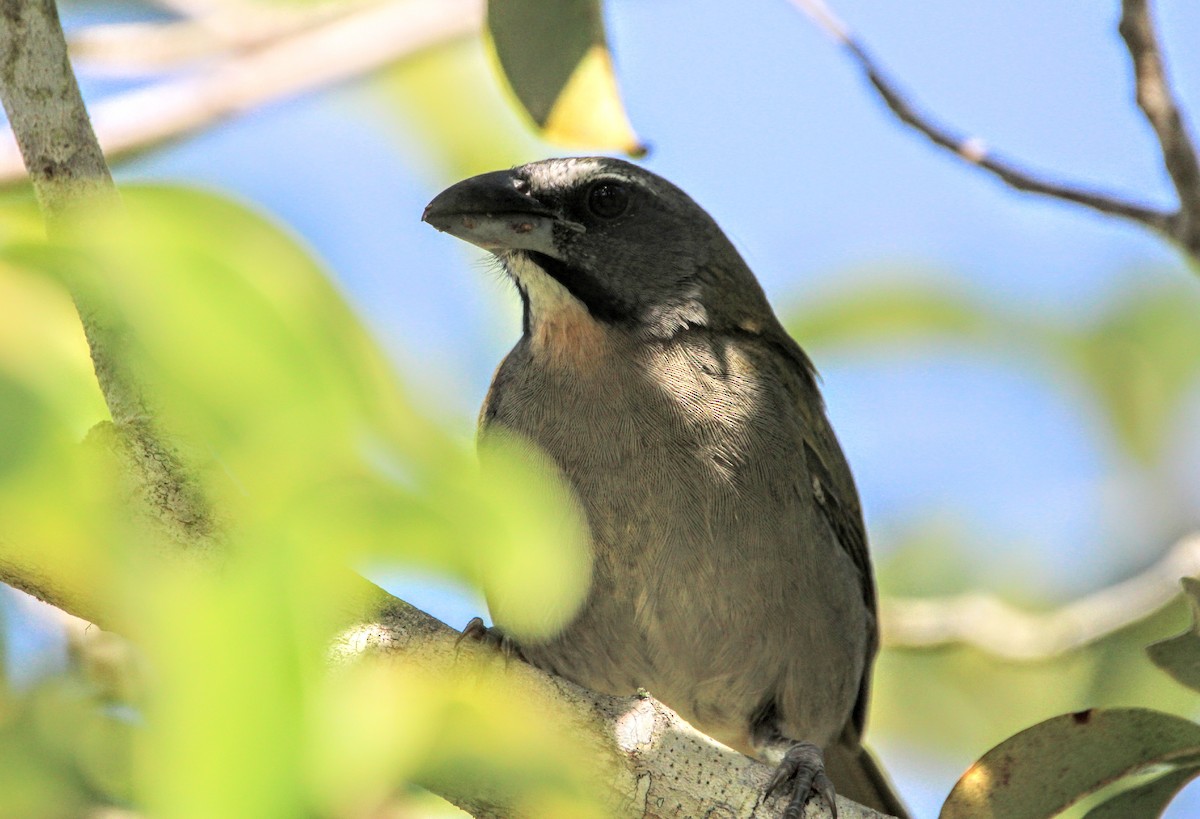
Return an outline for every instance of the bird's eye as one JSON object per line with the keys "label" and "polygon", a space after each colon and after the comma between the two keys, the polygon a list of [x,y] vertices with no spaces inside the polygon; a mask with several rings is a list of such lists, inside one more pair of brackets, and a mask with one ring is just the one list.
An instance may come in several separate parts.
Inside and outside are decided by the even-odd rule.
{"label": "bird's eye", "polygon": [[630,196],[629,191],[625,185],[615,182],[608,181],[595,184],[587,194],[587,206],[591,213],[603,219],[613,219],[624,213],[628,208]]}

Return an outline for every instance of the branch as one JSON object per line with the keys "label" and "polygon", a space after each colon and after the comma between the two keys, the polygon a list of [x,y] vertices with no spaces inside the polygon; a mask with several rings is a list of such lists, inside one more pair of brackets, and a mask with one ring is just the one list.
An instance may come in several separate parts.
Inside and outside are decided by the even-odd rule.
{"label": "branch", "polygon": [[87,113],[68,61],[66,47],[54,0],[2,0],[3,19],[0,23],[0,54],[5,55],[0,71],[0,94],[20,151],[39,202],[51,223],[62,217],[69,206],[116,194],[100,148],[93,136]]}
{"label": "branch", "polygon": [[1200,163],[1167,79],[1149,8],[1149,0],[1123,0],[1121,17],[1118,29],[1127,46],[1134,68],[1137,102],[1154,130],[1161,148],[1164,164],[1178,195],[1180,206],[1175,218],[1178,222],[1176,229],[1181,236],[1190,237],[1189,252],[1200,257]]}
{"label": "branch", "polygon": [[1180,195],[1180,207],[1175,211],[1156,209],[1122,197],[1078,186],[1054,182],[996,157],[981,138],[960,136],[917,108],[822,0],[790,0],[831,38],[843,45],[888,108],[904,124],[910,126],[939,147],[992,174],[1014,189],[1074,203],[1104,214],[1136,222],[1180,246],[1195,259],[1200,259],[1200,175],[1195,154],[1165,80],[1147,7],[1148,0],[1125,0],[1121,31],[1128,41],[1137,68],[1138,98],[1159,135],[1165,163]]}
{"label": "branch", "polygon": [[[58,232],[68,218],[88,207],[119,208],[119,200],[67,57],[67,47],[53,0],[3,0],[3,17],[0,21],[0,54],[5,55],[0,72],[0,94],[50,233]],[[130,342],[123,328],[102,315],[89,295],[71,291],[87,338],[96,375],[114,424],[94,429],[94,438],[126,464],[132,492],[141,502],[138,509],[161,524],[173,539],[186,544],[208,540],[216,529],[211,513],[180,453],[156,427],[143,383],[123,361],[122,352]]]}
{"label": "branch", "polygon": [[[598,784],[615,816],[701,816],[752,817],[772,770],[696,732],[665,707],[649,698],[615,698],[597,695],[516,662],[507,671],[522,680],[533,703],[557,705],[584,745],[594,751],[607,780]],[[0,0],[4,4],[3,35],[4,73],[0,88],[35,187],[50,224],[97,191],[116,197],[66,58],[66,48],[52,0]],[[118,474],[128,474],[133,501],[170,515],[170,530],[192,534],[150,558],[191,560],[197,572],[219,569],[221,538],[208,522],[204,498],[191,499],[195,468],[173,459],[166,473],[154,472],[155,462],[174,453],[157,433],[139,382],[121,368],[121,334],[96,320],[80,305],[96,368],[116,424],[101,424],[84,443],[103,457],[115,457]],[[398,18],[358,15],[226,64],[199,89],[224,90],[230,96],[201,100],[201,109],[175,113],[175,122],[236,110],[275,88],[297,88],[302,77],[332,76],[326,58],[341,56],[341,73],[396,52],[381,48],[381,39],[396,38],[412,47],[414,40],[383,24],[404,17],[399,10],[421,11],[444,24],[440,36],[461,26],[461,19],[449,21],[444,10],[479,9],[478,0],[440,0],[437,5],[404,3],[375,10]],[[399,658],[429,670],[449,672],[458,663],[457,632],[358,577],[351,621],[356,623],[334,644],[331,659],[335,664]],[[99,594],[81,581],[60,578],[42,550],[0,539],[0,580],[101,625],[113,622]],[[519,809],[474,780],[425,783],[478,817],[516,816]],[[838,813],[848,819],[880,816],[876,813],[839,798]],[[805,811],[810,818],[830,816],[825,805],[813,801]],[[252,81],[249,88],[234,93],[231,83]],[[46,165],[43,160],[53,154],[58,164]],[[483,647],[466,647],[478,656]]]}
{"label": "branch", "polygon": [[[329,655],[334,668],[365,662],[400,662],[438,676],[461,672],[464,662],[499,662],[526,699],[570,722],[570,732],[597,761],[597,791],[603,794],[613,817],[717,816],[729,819],[776,816],[783,806],[768,802],[767,810],[757,813],[758,800],[774,770],[699,733],[664,705],[649,697],[613,697],[597,694],[520,662],[507,663],[500,655],[479,644],[459,643],[460,633],[361,578],[354,577],[355,595],[345,621],[352,624],[335,640]],[[111,621],[103,611],[27,563],[30,555],[13,553],[11,543],[0,540],[0,580],[103,626]],[[485,792],[481,783],[467,779],[419,783],[477,817],[519,817],[516,807],[499,795]],[[883,815],[841,797],[837,799],[838,815],[844,819],[877,819]],[[831,816],[822,802],[813,799],[804,814],[811,819]],[[215,561],[197,561],[197,571],[213,569]]]}
{"label": "branch", "polygon": [[1023,661],[1046,660],[1076,650],[1147,618],[1177,598],[1180,592],[1179,578],[1200,576],[1200,531],[1181,539],[1157,563],[1134,577],[1081,598],[1056,610],[1036,614],[1017,608],[992,595],[972,593],[943,598],[882,600],[882,642],[887,648],[930,648],[954,644],[965,644],[1006,659]]}
{"label": "branch", "polygon": [[118,77],[134,77],[189,69],[204,59],[227,58],[233,54],[270,45],[284,38],[378,4],[377,0],[345,0],[301,5],[220,4],[208,9],[179,9],[184,18],[171,21],[99,24],[72,33],[68,39],[71,59],[86,66],[89,72]]}
{"label": "branch", "polygon": [[[112,159],[191,133],[270,102],[363,74],[418,51],[480,30],[483,11],[481,0],[397,0],[368,6],[295,33],[284,26],[280,39],[256,49],[235,53],[197,73],[167,80],[101,101],[93,107],[93,120],[106,156]],[[0,183],[18,181],[25,174],[11,141],[0,140]]]}

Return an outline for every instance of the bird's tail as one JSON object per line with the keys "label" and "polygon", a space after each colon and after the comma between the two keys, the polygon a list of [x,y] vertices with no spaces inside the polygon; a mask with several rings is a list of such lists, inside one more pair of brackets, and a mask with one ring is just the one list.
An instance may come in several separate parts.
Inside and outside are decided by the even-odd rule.
{"label": "bird's tail", "polygon": [[888,778],[865,747],[834,743],[825,750],[824,757],[826,770],[838,794],[878,811],[902,819],[910,819],[909,814]]}

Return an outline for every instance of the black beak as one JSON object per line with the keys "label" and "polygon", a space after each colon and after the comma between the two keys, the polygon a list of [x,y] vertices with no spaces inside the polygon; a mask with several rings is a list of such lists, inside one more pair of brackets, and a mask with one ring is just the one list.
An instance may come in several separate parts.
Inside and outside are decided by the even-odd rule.
{"label": "black beak", "polygon": [[550,217],[554,214],[528,193],[528,183],[511,171],[496,171],[472,177],[454,184],[439,194],[428,204],[423,213],[422,220],[439,230],[452,232],[462,217],[526,217],[531,216]]}
{"label": "black beak", "polygon": [[515,250],[527,250],[556,255],[553,236],[556,219],[555,213],[529,193],[527,181],[512,171],[497,171],[469,178],[449,187],[433,199],[425,209],[421,219],[435,228],[497,254]]}

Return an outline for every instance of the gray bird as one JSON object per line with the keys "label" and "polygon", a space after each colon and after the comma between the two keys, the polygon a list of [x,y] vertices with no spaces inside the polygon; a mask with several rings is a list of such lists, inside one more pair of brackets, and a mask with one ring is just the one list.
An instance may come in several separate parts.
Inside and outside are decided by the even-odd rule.
{"label": "gray bird", "polygon": [[[524,303],[523,335],[497,370],[481,414],[481,437],[500,432],[529,440],[549,456],[573,489],[588,520],[593,561],[589,591],[580,610],[554,638],[519,645],[528,662],[597,691],[626,696],[643,687],[705,733],[733,748],[779,765],[766,792],[788,795],[785,817],[798,817],[812,793],[833,804],[833,791],[892,815],[907,814],[861,742],[878,639],[875,589],[860,506],[850,471],[824,411],[812,363],[779,323],[753,273],[711,217],[679,188],[642,168],[611,158],[549,159],[464,180],[439,194],[424,211],[425,222],[498,256]],[[467,631],[496,639],[478,620]]]}

